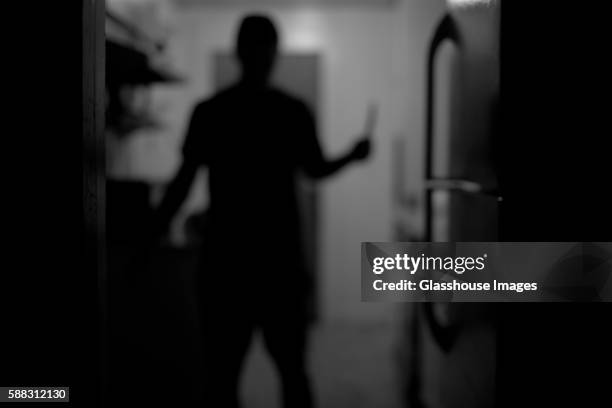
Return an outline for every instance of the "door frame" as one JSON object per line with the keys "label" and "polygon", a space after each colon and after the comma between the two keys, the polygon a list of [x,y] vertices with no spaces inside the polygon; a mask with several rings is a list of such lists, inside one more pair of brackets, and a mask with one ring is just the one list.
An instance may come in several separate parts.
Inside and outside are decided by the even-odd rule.
{"label": "door frame", "polygon": [[85,271],[96,275],[98,312],[97,359],[95,405],[99,407],[107,406],[108,372],[108,299],[106,264],[105,225],[105,147],[104,139],[105,83],[105,19],[106,9],[104,0],[87,0],[82,3],[82,143],[83,231],[83,243],[85,255]]}

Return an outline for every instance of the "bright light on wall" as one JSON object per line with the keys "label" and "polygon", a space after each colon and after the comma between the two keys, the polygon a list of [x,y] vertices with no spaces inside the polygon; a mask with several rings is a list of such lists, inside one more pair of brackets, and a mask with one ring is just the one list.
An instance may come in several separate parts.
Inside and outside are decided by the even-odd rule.
{"label": "bright light on wall", "polygon": [[297,15],[283,27],[284,46],[289,50],[296,51],[311,51],[320,48],[323,42],[322,33],[322,22],[319,14],[315,10],[307,9],[301,9]]}
{"label": "bright light on wall", "polygon": [[495,2],[497,0],[447,0],[448,5],[451,7],[459,7],[480,6],[487,6]]}

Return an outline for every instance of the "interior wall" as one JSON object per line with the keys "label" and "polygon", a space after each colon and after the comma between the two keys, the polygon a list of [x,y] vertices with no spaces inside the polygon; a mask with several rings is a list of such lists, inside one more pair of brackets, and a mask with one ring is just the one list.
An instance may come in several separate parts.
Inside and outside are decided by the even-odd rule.
{"label": "interior wall", "polygon": [[[443,10],[443,0],[406,0],[389,7],[293,7],[269,6],[258,8],[240,6],[224,7],[198,6],[180,7],[174,10],[174,27],[168,48],[174,65],[187,79],[181,86],[156,87],[154,96],[166,127],[154,134],[133,137],[134,174],[156,183],[164,184],[176,169],[180,159],[178,154],[190,112],[195,102],[214,93],[214,52],[232,50],[238,22],[245,13],[255,11],[270,14],[280,27],[283,50],[294,52],[317,52],[321,57],[321,104],[317,115],[320,140],[326,154],[333,157],[347,151],[363,128],[369,102],[378,102],[379,110],[372,160],[352,167],[320,184],[320,235],[321,255],[319,260],[323,319],[331,320],[383,321],[392,318],[393,305],[360,302],[360,241],[391,241],[394,210],[391,191],[391,144],[393,137],[405,138],[405,192],[421,198],[422,158],[422,142],[424,130],[424,102],[425,54],[431,33]],[[183,214],[205,205],[207,200],[205,182],[195,185]],[[419,224],[420,216],[418,212],[411,215],[414,226]]]}

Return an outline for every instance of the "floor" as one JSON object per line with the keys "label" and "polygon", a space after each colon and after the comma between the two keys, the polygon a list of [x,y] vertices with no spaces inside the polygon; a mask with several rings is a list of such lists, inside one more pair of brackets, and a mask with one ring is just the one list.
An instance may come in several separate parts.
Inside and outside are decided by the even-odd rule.
{"label": "floor", "polygon": [[[364,408],[392,408],[401,407],[398,391],[400,387],[395,383],[394,339],[392,328],[388,325],[362,325],[341,323],[319,325],[313,332],[310,358],[314,392],[318,408],[335,408],[339,407]],[[253,344],[247,361],[242,381],[242,400],[245,408],[279,408],[278,381],[273,367],[269,361],[258,337]]]}

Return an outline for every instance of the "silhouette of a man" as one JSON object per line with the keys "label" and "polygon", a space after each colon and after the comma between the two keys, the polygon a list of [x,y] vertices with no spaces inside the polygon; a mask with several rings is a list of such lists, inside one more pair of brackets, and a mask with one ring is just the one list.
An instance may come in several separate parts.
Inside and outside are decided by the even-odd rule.
{"label": "silhouette of a man", "polygon": [[261,330],[265,345],[280,374],[284,407],[311,407],[312,399],[305,362],[307,326],[307,299],[309,284],[302,256],[295,174],[300,170],[314,178],[330,176],[351,162],[364,159],[369,155],[370,145],[367,137],[360,141],[346,154],[335,160],[325,159],[318,141],[313,117],[303,102],[271,86],[269,80],[277,53],[278,36],[272,20],[264,16],[252,15],[243,19],[238,33],[237,54],[243,74],[237,84],[198,104],[194,109],[183,149],[183,161],[162,202],[159,213],[162,226],[166,226],[187,195],[197,170],[202,166],[208,167],[210,202],[211,241],[204,251],[198,286],[204,337],[206,403],[213,407],[238,407],[239,373],[255,329]]}

